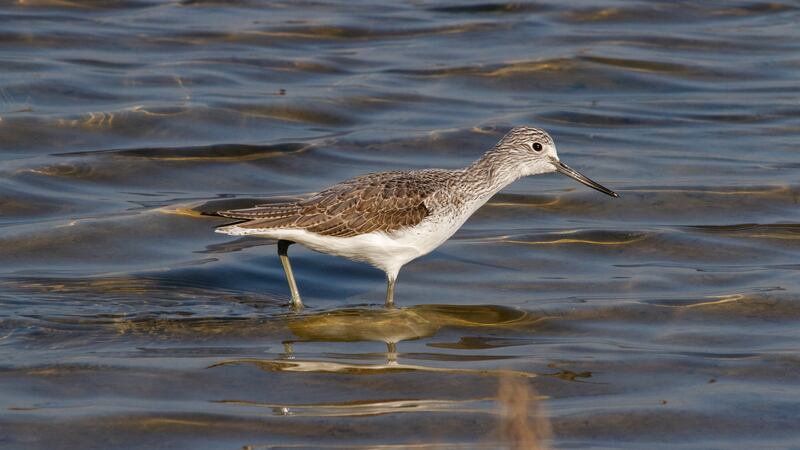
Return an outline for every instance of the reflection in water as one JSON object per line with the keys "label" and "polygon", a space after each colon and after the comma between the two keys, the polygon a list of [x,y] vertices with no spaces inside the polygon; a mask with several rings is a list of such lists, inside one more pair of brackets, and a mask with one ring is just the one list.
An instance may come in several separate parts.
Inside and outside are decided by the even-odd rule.
{"label": "reflection in water", "polygon": [[498,430],[502,441],[508,444],[510,450],[543,450],[548,448],[548,442],[552,436],[552,427],[542,402],[530,385],[517,378],[505,374],[501,379],[498,391],[498,402],[501,418]]}
{"label": "reflection in water", "polygon": [[[536,376],[531,373],[496,370],[480,370],[433,367],[403,363],[398,360],[397,346],[398,342],[433,337],[444,327],[456,327],[462,329],[495,329],[500,330],[529,329],[545,318],[521,310],[493,305],[465,306],[455,305],[420,305],[410,307],[390,309],[384,308],[349,308],[310,314],[287,315],[285,319],[287,326],[295,338],[284,341],[284,351],[281,358],[273,360],[251,359],[237,359],[216,363],[212,367],[235,364],[252,364],[267,371],[339,373],[356,374],[377,374],[386,372],[413,371],[467,374],[494,376],[501,373],[512,373],[526,377]],[[295,344],[314,341],[333,342],[375,341],[386,343],[385,364],[355,364],[326,361],[301,360],[295,356]],[[473,360],[468,355],[464,360]]]}
{"label": "reflection in water", "polygon": [[[294,338],[284,341],[283,353],[274,359],[246,358],[229,359],[213,364],[210,368],[243,365],[252,365],[268,373],[278,372],[330,374],[372,376],[396,373],[416,373],[492,377],[500,380],[500,397],[483,397],[463,399],[387,399],[352,401],[329,403],[319,402],[265,403],[248,400],[218,400],[221,404],[252,408],[266,409],[279,416],[320,417],[354,417],[404,413],[417,413],[498,414],[502,417],[501,436],[522,444],[513,448],[536,448],[549,438],[549,423],[538,409],[528,410],[531,404],[538,404],[540,397],[534,395],[531,387],[514,379],[533,379],[537,374],[523,371],[494,369],[482,370],[406,363],[400,360],[397,349],[399,342],[433,337],[443,328],[454,327],[465,331],[477,329],[509,330],[534,328],[543,318],[518,309],[491,305],[470,306],[448,305],[422,305],[395,309],[377,308],[348,308],[309,314],[286,315],[285,321]],[[313,359],[296,355],[296,345],[317,341],[335,342],[378,341],[386,344],[385,363],[371,364]],[[499,403],[499,412],[486,406],[493,404],[496,399]],[[464,361],[474,360],[472,356],[465,356]],[[350,355],[347,359],[358,359],[358,355]]]}
{"label": "reflection in water", "polygon": [[419,305],[409,307],[390,309],[365,309],[361,308],[341,309],[320,313],[299,316],[288,319],[288,327],[298,339],[294,341],[339,341],[343,342],[364,341],[373,341],[393,343],[433,336],[443,327],[449,326],[471,328],[504,328],[527,327],[543,319],[521,310],[495,305]]}
{"label": "reflection in water", "polygon": [[387,414],[431,412],[442,413],[454,412],[478,414],[489,414],[493,412],[486,408],[487,404],[493,401],[493,397],[479,399],[472,399],[463,401],[439,399],[393,400],[359,401],[336,403],[292,404],[294,405],[262,403],[239,400],[221,400],[216,403],[269,410],[275,415],[284,416],[333,417],[342,417],[371,416]]}
{"label": "reflection in water", "polygon": [[[371,417],[389,414],[406,413],[471,414],[498,416],[497,428],[491,437],[498,440],[494,444],[472,444],[438,444],[434,443],[397,446],[393,445],[367,446],[351,445],[345,446],[325,446],[325,448],[374,449],[414,448],[423,449],[486,449],[495,448],[500,443],[506,444],[510,450],[544,450],[549,448],[549,442],[552,437],[552,425],[548,419],[542,400],[531,386],[522,379],[510,373],[502,373],[499,379],[497,397],[463,401],[441,400],[408,400],[356,401],[337,403],[321,403],[291,406],[245,401],[222,400],[215,403],[240,407],[267,409],[277,416],[342,418],[353,417]],[[487,409],[486,404],[496,402],[496,408]],[[262,448],[257,445],[247,445],[248,449]]]}
{"label": "reflection in water", "polygon": [[398,362],[396,353],[392,348],[392,344],[387,344],[386,363],[382,364],[356,364],[322,361],[311,361],[297,359],[289,354],[285,360],[240,359],[228,360],[215,364],[209,367],[216,367],[235,364],[252,364],[265,371],[272,372],[302,372],[335,373],[355,375],[369,375],[408,371],[425,372],[437,372],[449,374],[497,376],[503,373],[509,373],[525,377],[534,377],[538,375],[532,373],[492,369],[484,370],[449,368],[444,368],[410,364],[405,364]]}

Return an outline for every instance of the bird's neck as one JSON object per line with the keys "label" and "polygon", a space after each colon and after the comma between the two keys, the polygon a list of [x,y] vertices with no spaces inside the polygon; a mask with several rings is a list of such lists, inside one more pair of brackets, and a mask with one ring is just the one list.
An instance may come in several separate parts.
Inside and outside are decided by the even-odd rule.
{"label": "bird's neck", "polygon": [[489,196],[493,195],[518,179],[522,176],[521,172],[511,159],[510,155],[497,147],[494,147],[465,169],[463,175],[463,182],[477,187]]}

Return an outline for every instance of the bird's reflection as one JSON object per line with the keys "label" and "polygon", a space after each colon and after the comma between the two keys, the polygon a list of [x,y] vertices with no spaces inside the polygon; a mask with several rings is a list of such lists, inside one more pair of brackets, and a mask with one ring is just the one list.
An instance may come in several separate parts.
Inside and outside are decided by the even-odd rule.
{"label": "bird's reflection", "polygon": [[478,328],[486,327],[497,328],[514,328],[532,324],[543,318],[525,311],[513,308],[493,305],[464,306],[460,305],[420,305],[411,307],[391,309],[381,308],[350,308],[296,316],[288,319],[288,327],[297,338],[294,342],[305,341],[348,342],[361,341],[371,341],[391,343],[434,336],[441,328],[451,326],[455,327]]}
{"label": "bird's reflection", "polygon": [[[380,308],[348,308],[309,314],[286,316],[286,325],[294,337],[283,342],[283,351],[278,359],[239,359],[220,362],[214,366],[234,364],[253,364],[265,370],[277,371],[356,373],[372,373],[398,370],[431,371],[483,374],[490,374],[491,371],[431,367],[401,363],[398,359],[398,342],[432,337],[445,327],[511,329],[532,327],[544,317],[514,308],[492,305],[463,306],[459,305],[419,305],[414,307],[392,309]],[[295,351],[296,344],[306,342],[354,342],[358,341],[384,342],[386,346],[385,363],[372,365],[343,363],[327,361],[300,360]]]}
{"label": "bird's reflection", "polygon": [[[283,350],[275,359],[245,358],[225,360],[211,366],[250,365],[268,372],[286,372],[373,375],[396,373],[434,373],[497,377],[508,376],[532,379],[536,374],[522,371],[429,366],[403,362],[397,347],[401,342],[432,337],[448,326],[464,329],[479,329],[529,330],[544,318],[516,308],[491,305],[468,306],[450,305],[421,305],[412,307],[392,309],[380,308],[352,308],[284,316],[292,338],[283,341]],[[291,416],[297,415],[322,416],[353,416],[426,411],[486,412],[484,401],[494,401],[490,398],[479,398],[451,400],[435,399],[413,399],[409,400],[383,399],[353,402],[301,404],[273,404],[253,402],[248,400],[224,400],[226,404],[269,409],[274,415]],[[386,346],[385,361],[375,364],[356,363],[304,357],[297,349],[300,344],[312,342],[355,342],[360,341],[383,342]],[[480,344],[474,349],[486,349],[486,344]],[[473,357],[465,357],[465,361],[474,361]],[[367,355],[358,355],[359,360]],[[455,355],[446,355],[451,360]]]}
{"label": "bird's reflection", "polygon": [[[539,319],[524,311],[512,308],[492,305],[466,306],[451,305],[421,305],[412,307],[393,309],[351,308],[295,317],[288,322],[288,327],[297,339],[285,342],[290,351],[294,342],[348,342],[363,341],[384,342],[387,348],[386,355],[387,365],[397,365],[397,343],[404,341],[432,337],[442,328],[450,326],[473,328],[482,327],[508,328],[527,324]],[[291,351],[285,353],[290,356]]]}

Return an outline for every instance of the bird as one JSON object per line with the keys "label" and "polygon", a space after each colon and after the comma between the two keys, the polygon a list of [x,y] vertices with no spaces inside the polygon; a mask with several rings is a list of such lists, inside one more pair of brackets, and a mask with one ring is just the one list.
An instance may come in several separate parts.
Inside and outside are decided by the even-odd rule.
{"label": "bird", "polygon": [[453,170],[437,169],[379,172],[354,177],[329,187],[303,200],[259,205],[250,208],[216,211],[219,216],[236,219],[241,222],[217,227],[215,232],[235,236],[258,236],[277,240],[277,251],[290,289],[292,309],[300,310],[303,305],[288,256],[288,247],[296,242],[315,251],[369,264],[385,272],[387,281],[385,305],[393,308],[395,286],[400,269],[409,262],[434,250],[452,236],[476,210],[502,189],[522,177],[557,172],[567,176],[589,187],[613,197],[619,194],[588,178],[560,161],[554,141],[544,129],[527,126],[519,126],[511,129],[489,150],[466,168]]}

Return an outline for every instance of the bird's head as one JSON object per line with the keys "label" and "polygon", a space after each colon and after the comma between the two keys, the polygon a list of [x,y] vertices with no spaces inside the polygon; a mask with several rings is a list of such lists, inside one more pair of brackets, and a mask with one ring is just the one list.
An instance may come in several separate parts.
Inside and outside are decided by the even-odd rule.
{"label": "bird's head", "polygon": [[590,187],[613,197],[620,197],[617,193],[584,176],[560,161],[553,139],[546,131],[535,127],[520,126],[512,129],[502,138],[495,148],[507,156],[510,163],[516,164],[519,171],[520,176],[524,176],[556,172],[566,175]]}

